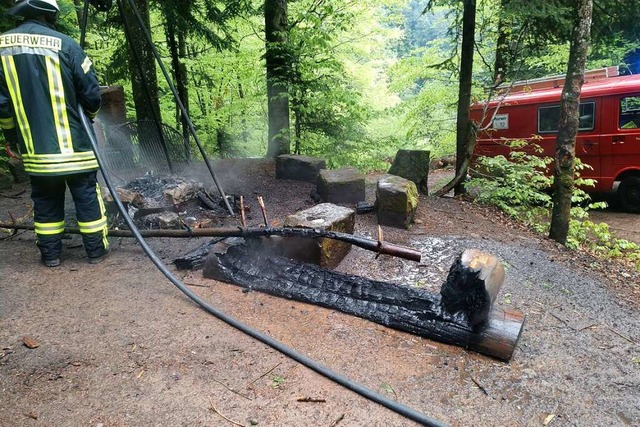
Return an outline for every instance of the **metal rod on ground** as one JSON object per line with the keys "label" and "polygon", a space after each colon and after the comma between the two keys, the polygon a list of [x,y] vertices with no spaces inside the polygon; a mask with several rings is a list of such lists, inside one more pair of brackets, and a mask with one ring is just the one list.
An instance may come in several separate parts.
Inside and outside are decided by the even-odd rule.
{"label": "metal rod on ground", "polygon": [[[197,134],[186,109],[183,104],[167,70],[163,63],[159,53],[156,48],[147,29],[136,5],[132,0],[126,0],[136,17],[143,33],[162,72],[172,92],[178,106],[185,120],[208,169],[217,188],[230,214],[234,215],[233,209],[230,205],[224,192],[216,177],[203,146]],[[123,0],[118,0],[119,4]]]}
{"label": "metal rod on ground", "polygon": [[[283,236],[291,236],[313,238],[327,238],[347,242],[364,249],[378,253],[397,257],[413,261],[420,262],[421,258],[420,251],[404,246],[374,240],[349,234],[318,229],[282,227],[284,228],[259,227],[241,228],[234,227],[232,228],[196,228],[189,230],[175,230],[171,229],[153,230],[140,230],[140,234],[146,238],[158,237],[179,238],[206,237],[243,237],[248,238],[274,235]],[[108,235],[114,237],[135,237],[130,230],[109,230]],[[34,225],[24,225],[0,223],[0,228],[34,230]],[[72,234],[80,234],[79,228],[65,228],[65,233]]]}

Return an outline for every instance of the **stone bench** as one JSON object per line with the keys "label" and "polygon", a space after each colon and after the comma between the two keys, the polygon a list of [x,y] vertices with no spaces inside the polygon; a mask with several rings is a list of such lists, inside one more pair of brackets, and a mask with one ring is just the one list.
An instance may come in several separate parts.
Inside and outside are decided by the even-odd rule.
{"label": "stone bench", "polygon": [[317,180],[319,171],[326,168],[326,163],[324,159],[295,155],[281,155],[276,157],[276,178],[310,182],[315,184]]}
{"label": "stone bench", "polygon": [[409,229],[414,217],[418,204],[418,194],[416,186],[414,182],[394,175],[388,175],[378,180],[376,191],[376,200],[378,224],[392,227]]}
{"label": "stone bench", "polygon": [[354,168],[342,168],[344,169],[330,170],[326,169],[320,170],[317,182],[317,192],[322,200],[329,203],[351,205],[355,205],[359,202],[365,200],[365,177],[361,172]]}
{"label": "stone bench", "polygon": [[430,151],[426,150],[398,150],[391,167],[388,173],[394,175],[413,181],[416,185],[419,192],[423,194],[428,194],[428,175],[430,167]]}
{"label": "stone bench", "polygon": [[[286,257],[318,265],[323,268],[331,269],[336,267],[349,252],[352,245],[348,243],[326,238],[311,239],[307,238],[285,237],[281,243],[282,254]],[[355,210],[328,203],[322,203],[311,208],[300,211],[287,217],[284,222],[284,227],[296,227],[318,229],[353,234],[355,225]]]}

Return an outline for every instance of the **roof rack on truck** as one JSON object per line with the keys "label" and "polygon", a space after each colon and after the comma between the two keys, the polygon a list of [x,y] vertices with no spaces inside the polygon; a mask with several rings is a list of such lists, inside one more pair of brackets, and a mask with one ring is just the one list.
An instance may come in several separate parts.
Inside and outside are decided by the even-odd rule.
{"label": "roof rack on truck", "polygon": [[[533,79],[523,80],[510,83],[506,83],[501,85],[497,88],[500,93],[508,92],[512,93],[523,92],[529,92],[542,89],[558,88],[563,86],[566,75],[556,75]],[[585,83],[589,82],[618,76],[620,75],[618,66],[610,66],[608,67],[585,71]]]}

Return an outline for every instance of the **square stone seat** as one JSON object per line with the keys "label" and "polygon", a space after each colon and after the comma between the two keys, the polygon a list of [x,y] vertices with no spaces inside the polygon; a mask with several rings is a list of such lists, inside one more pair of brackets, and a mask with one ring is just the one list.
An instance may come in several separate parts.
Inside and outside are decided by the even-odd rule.
{"label": "square stone seat", "polygon": [[418,191],[414,182],[398,176],[388,175],[378,180],[376,191],[376,199],[378,222],[379,224],[393,227],[409,229],[414,217],[418,204]]}
{"label": "square stone seat", "polygon": [[297,155],[281,155],[276,157],[276,178],[310,182],[315,184],[317,180],[319,171],[326,168],[326,161],[323,159]]}
{"label": "square stone seat", "polygon": [[323,201],[336,204],[349,205],[356,205],[357,203],[365,200],[365,176],[358,170],[354,168],[344,168],[334,170],[324,169],[319,172],[317,184],[317,192]]}
{"label": "square stone seat", "polygon": [[[285,237],[282,243],[283,255],[290,258],[318,265],[323,268],[331,269],[336,267],[349,252],[352,245],[348,243],[326,238],[318,238],[314,239],[293,237]],[[284,227],[294,227],[318,229],[353,234],[355,225],[355,210],[329,203],[323,203],[308,209],[300,211],[287,217],[284,222]]]}

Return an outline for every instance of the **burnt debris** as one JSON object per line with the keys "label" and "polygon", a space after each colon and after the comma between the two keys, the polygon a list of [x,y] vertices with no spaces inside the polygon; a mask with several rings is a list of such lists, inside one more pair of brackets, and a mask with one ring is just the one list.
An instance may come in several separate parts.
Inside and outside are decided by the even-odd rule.
{"label": "burnt debris", "polygon": [[[117,189],[118,196],[128,210],[129,215],[140,229],[170,229],[193,228],[208,228],[217,225],[228,216],[223,199],[213,195],[205,189],[202,183],[175,176],[155,176],[151,174],[147,174],[132,180]],[[118,213],[113,207],[112,197],[108,196],[107,201],[109,206],[108,213],[112,222],[121,229],[126,226],[122,218],[118,218]]]}
{"label": "burnt debris", "polygon": [[[204,276],[277,296],[323,306],[361,317],[383,325],[445,343],[461,346],[477,352],[507,361],[511,358],[523,326],[524,316],[519,312],[507,311],[491,306],[493,292],[498,286],[487,292],[488,297],[457,298],[454,305],[450,297],[457,291],[464,294],[469,291],[459,280],[473,279],[472,289],[478,291],[484,282],[500,282],[500,267],[496,267],[495,258],[477,251],[473,252],[467,251],[459,256],[452,268],[454,280],[444,287],[446,296],[432,293],[422,289],[399,285],[331,271],[273,254],[268,245],[264,245],[260,239],[250,239],[246,244],[242,238],[215,243],[204,265]],[[478,270],[467,275],[463,271],[469,268]]]}

